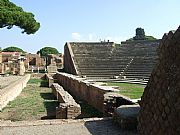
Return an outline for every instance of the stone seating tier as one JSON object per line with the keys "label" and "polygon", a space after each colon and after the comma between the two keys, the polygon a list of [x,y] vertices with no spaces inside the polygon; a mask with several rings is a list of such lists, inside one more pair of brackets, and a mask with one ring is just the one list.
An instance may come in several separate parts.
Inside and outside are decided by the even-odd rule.
{"label": "stone seating tier", "polygon": [[74,61],[75,66],[78,71],[78,75],[82,76],[86,76],[88,78],[92,78],[96,77],[101,78],[110,78],[113,76],[120,75],[125,76],[128,78],[149,78],[150,75],[153,67],[156,63],[157,59],[157,52],[156,50],[159,44],[159,41],[153,41],[151,42],[132,42],[128,43],[116,44],[112,42],[100,42],[98,43],[84,42],[77,43],[79,42],[73,42],[69,43],[72,50],[73,55],[72,58]]}

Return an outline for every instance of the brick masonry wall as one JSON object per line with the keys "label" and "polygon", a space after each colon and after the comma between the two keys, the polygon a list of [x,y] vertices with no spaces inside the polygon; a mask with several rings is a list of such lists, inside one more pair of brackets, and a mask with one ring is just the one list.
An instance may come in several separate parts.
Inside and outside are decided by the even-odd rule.
{"label": "brick masonry wall", "polygon": [[26,75],[22,78],[13,83],[6,87],[0,90],[0,110],[2,110],[8,103],[16,98],[21,92],[24,87],[26,87],[26,85],[29,79],[30,79],[30,75],[28,74]]}
{"label": "brick masonry wall", "polygon": [[75,66],[74,68],[75,65],[73,61],[73,57],[74,57],[70,46],[69,43],[66,43],[64,47],[64,68],[65,72],[72,74],[77,75],[77,72]]}
{"label": "brick masonry wall", "polygon": [[140,135],[180,135],[180,26],[175,32],[171,30],[168,34],[164,34],[163,38],[160,44],[159,48],[158,57],[159,55],[158,63],[155,68],[154,68],[149,81],[146,87],[144,92],[140,103],[141,109],[139,115],[139,123],[138,128]]}
{"label": "brick masonry wall", "polygon": [[72,118],[70,119],[78,117],[81,113],[81,108],[79,104],[75,102],[74,98],[57,83],[53,83],[51,87],[52,89],[52,93],[56,96],[57,100],[61,103],[60,104],[58,108],[56,108],[56,118],[62,118],[60,119]]}
{"label": "brick masonry wall", "polygon": [[[129,99],[117,93],[114,92],[118,90],[116,90],[111,87],[105,86],[99,86],[89,82],[84,79],[86,78],[80,78],[77,76],[65,73],[58,73],[55,75],[58,83],[66,90],[72,95],[78,98],[82,99],[86,101],[91,105],[101,112],[106,113],[108,113],[107,110],[112,110],[112,107],[108,108],[107,107],[107,106],[112,103],[109,102],[113,102],[112,104],[114,104],[114,107],[119,107],[116,105],[121,105],[119,104],[117,99],[120,98],[121,98],[121,102],[125,103],[126,104],[133,104]],[[107,102],[107,100],[108,101],[108,105]],[[111,100],[108,99],[113,99]],[[114,108],[113,109],[114,111]]]}

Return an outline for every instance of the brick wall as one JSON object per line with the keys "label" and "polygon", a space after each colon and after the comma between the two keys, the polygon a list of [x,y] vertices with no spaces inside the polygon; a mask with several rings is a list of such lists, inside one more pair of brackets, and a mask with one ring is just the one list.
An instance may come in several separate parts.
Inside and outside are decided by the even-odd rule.
{"label": "brick wall", "polygon": [[149,81],[147,85],[143,94],[142,99],[140,103],[141,108],[139,116],[139,124],[138,128],[141,135],[179,135],[180,133],[180,27],[175,31],[171,31],[167,34],[164,34],[163,38],[160,44],[159,48],[158,57],[159,55],[158,63],[155,68],[154,68]]}
{"label": "brick wall", "polygon": [[72,51],[71,47],[70,47],[69,43],[66,43],[64,47],[64,68],[65,72],[72,74],[77,75],[77,71],[74,63],[73,58],[74,57]]}
{"label": "brick wall", "polygon": [[60,103],[59,107],[56,108],[56,118],[66,119],[66,118],[70,119],[78,117],[81,113],[81,109],[80,105],[76,103],[73,97],[58,84],[57,83],[53,83],[51,87],[52,88],[52,92],[56,97],[57,99]]}
{"label": "brick wall", "polygon": [[[113,104],[115,106],[113,107],[118,107],[118,105],[127,104],[133,104],[129,99],[117,93],[114,92],[118,91],[112,88],[113,87],[104,86],[100,86],[89,82],[84,79],[86,78],[80,78],[77,76],[65,73],[58,73],[54,76],[56,76],[56,81],[66,90],[72,95],[78,98],[82,99],[86,101],[91,105],[101,112],[105,113],[109,113],[106,111],[110,109],[111,111],[115,109],[110,106],[109,107],[111,108],[107,108],[107,107],[109,104]],[[118,103],[118,101],[122,102],[120,103]],[[121,100],[117,100],[120,98]],[[108,100],[111,99],[113,100]],[[112,93],[113,91],[113,95]],[[111,103],[112,102],[114,103]]]}

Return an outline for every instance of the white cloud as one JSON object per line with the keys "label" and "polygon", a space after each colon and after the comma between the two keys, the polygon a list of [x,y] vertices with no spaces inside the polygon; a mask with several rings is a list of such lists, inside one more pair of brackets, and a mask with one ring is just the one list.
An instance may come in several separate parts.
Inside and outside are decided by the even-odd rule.
{"label": "white cloud", "polygon": [[93,34],[90,33],[88,36],[88,38],[91,42],[93,39]]}
{"label": "white cloud", "polygon": [[75,40],[80,40],[81,39],[81,35],[79,33],[75,32],[73,33],[72,34],[72,39]]}

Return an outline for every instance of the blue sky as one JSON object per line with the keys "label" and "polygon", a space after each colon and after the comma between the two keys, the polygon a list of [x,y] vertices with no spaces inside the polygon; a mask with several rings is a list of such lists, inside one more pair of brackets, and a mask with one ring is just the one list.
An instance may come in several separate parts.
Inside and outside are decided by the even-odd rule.
{"label": "blue sky", "polygon": [[47,46],[55,47],[62,53],[65,42],[72,41],[97,41],[106,39],[107,40],[114,41],[118,43],[131,37],[135,36],[135,30],[137,27],[141,27],[145,29],[146,35],[151,35],[157,38],[161,38],[163,34],[171,30],[177,29],[180,24],[180,0],[52,0],[9,0],[22,7],[25,11],[32,12],[35,16],[36,20],[41,23],[41,27],[38,32],[32,35],[21,34],[21,29],[14,27],[10,30],[8,30],[5,28],[0,29],[0,47],[4,48],[12,45],[17,46],[28,52],[35,53],[41,48]]}

